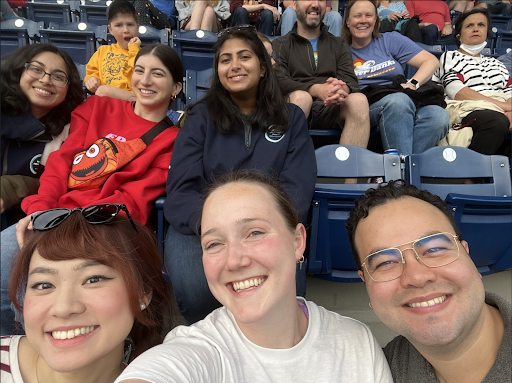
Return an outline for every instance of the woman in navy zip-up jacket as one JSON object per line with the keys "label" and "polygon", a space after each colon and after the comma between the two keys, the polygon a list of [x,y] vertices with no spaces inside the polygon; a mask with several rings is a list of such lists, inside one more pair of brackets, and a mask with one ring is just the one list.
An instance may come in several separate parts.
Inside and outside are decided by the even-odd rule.
{"label": "woman in navy zip-up jacket", "polygon": [[[210,89],[203,99],[189,109],[185,123],[176,140],[167,181],[167,197],[164,207],[165,217],[170,224],[165,243],[165,262],[172,281],[174,293],[181,313],[189,324],[202,319],[220,305],[210,293],[202,266],[202,251],[198,235],[200,231],[200,210],[206,185],[218,176],[237,169],[257,170],[275,176],[288,194],[298,211],[301,222],[305,223],[314,191],[316,176],[316,163],[313,145],[308,131],[306,118],[300,108],[292,104],[285,104],[280,95],[277,79],[271,65],[271,59],[252,27],[232,27],[221,32],[215,47],[214,71]],[[305,268],[297,270],[297,295],[305,295]]]}

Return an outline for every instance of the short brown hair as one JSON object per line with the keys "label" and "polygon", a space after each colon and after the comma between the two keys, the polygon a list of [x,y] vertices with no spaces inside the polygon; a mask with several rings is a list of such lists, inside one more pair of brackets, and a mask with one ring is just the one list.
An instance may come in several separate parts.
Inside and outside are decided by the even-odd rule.
{"label": "short brown hair", "polygon": [[233,171],[221,176],[215,180],[209,185],[206,193],[204,199],[205,202],[211,194],[216,190],[228,184],[235,183],[250,183],[258,185],[267,190],[272,196],[275,202],[277,209],[283,218],[290,231],[294,232],[299,222],[298,214],[285,190],[282,187],[277,179],[268,174],[256,171],[244,170],[239,170],[237,171]]}
{"label": "short brown hair", "polygon": [[375,0],[352,0],[348,5],[345,11],[343,19],[342,30],[342,35],[349,45],[353,44],[352,43],[352,36],[348,27],[347,23],[349,19],[351,9],[357,2],[362,1],[369,1],[374,6],[375,10],[376,20],[372,34],[374,38],[381,38],[381,33],[379,32],[380,24],[380,20]]}
{"label": "short brown hair", "polygon": [[[23,298],[26,292],[30,261],[36,249],[42,258],[53,261],[59,261],[77,259],[89,259],[116,269],[122,276],[128,291],[130,307],[135,319],[130,335],[136,347],[140,343],[147,347],[161,343],[161,336],[164,314],[170,315],[168,287],[162,274],[162,261],[158,251],[156,238],[148,228],[136,221],[137,234],[127,218],[119,215],[107,224],[90,225],[81,213],[75,211],[56,228],[44,231],[35,231],[23,248],[18,252],[13,261],[9,286],[9,297],[17,310],[23,311]],[[151,299],[145,310],[140,309],[141,299],[150,292]],[[139,347],[136,354],[145,351]]]}

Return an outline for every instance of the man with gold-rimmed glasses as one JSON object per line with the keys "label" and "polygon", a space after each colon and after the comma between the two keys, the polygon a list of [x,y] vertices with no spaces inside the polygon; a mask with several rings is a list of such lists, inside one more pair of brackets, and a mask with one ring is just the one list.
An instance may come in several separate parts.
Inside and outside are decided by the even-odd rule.
{"label": "man with gold-rimmed glasses", "polygon": [[511,382],[512,350],[512,305],[505,298],[493,293],[485,292],[481,277],[469,255],[469,244],[463,240],[450,211],[444,202],[438,197],[401,181],[393,181],[376,189],[371,189],[356,201],[347,223],[347,228],[359,275],[365,283],[372,308],[383,323],[401,335],[391,341],[384,350],[396,383],[431,383]]}

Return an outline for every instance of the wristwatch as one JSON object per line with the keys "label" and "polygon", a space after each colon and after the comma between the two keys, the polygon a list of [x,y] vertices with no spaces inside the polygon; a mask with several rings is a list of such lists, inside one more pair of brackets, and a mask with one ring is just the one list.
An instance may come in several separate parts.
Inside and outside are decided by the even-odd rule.
{"label": "wristwatch", "polygon": [[421,86],[420,85],[418,81],[414,79],[409,79],[407,82],[411,84],[417,89]]}

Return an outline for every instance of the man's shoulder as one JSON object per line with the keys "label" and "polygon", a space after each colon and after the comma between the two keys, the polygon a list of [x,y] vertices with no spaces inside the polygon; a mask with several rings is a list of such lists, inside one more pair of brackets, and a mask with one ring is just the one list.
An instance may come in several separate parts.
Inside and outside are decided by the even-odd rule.
{"label": "man's shoulder", "polygon": [[398,336],[389,342],[383,350],[387,360],[395,382],[414,382],[419,383],[432,381],[431,379],[433,373],[432,366],[428,362],[404,336]]}

